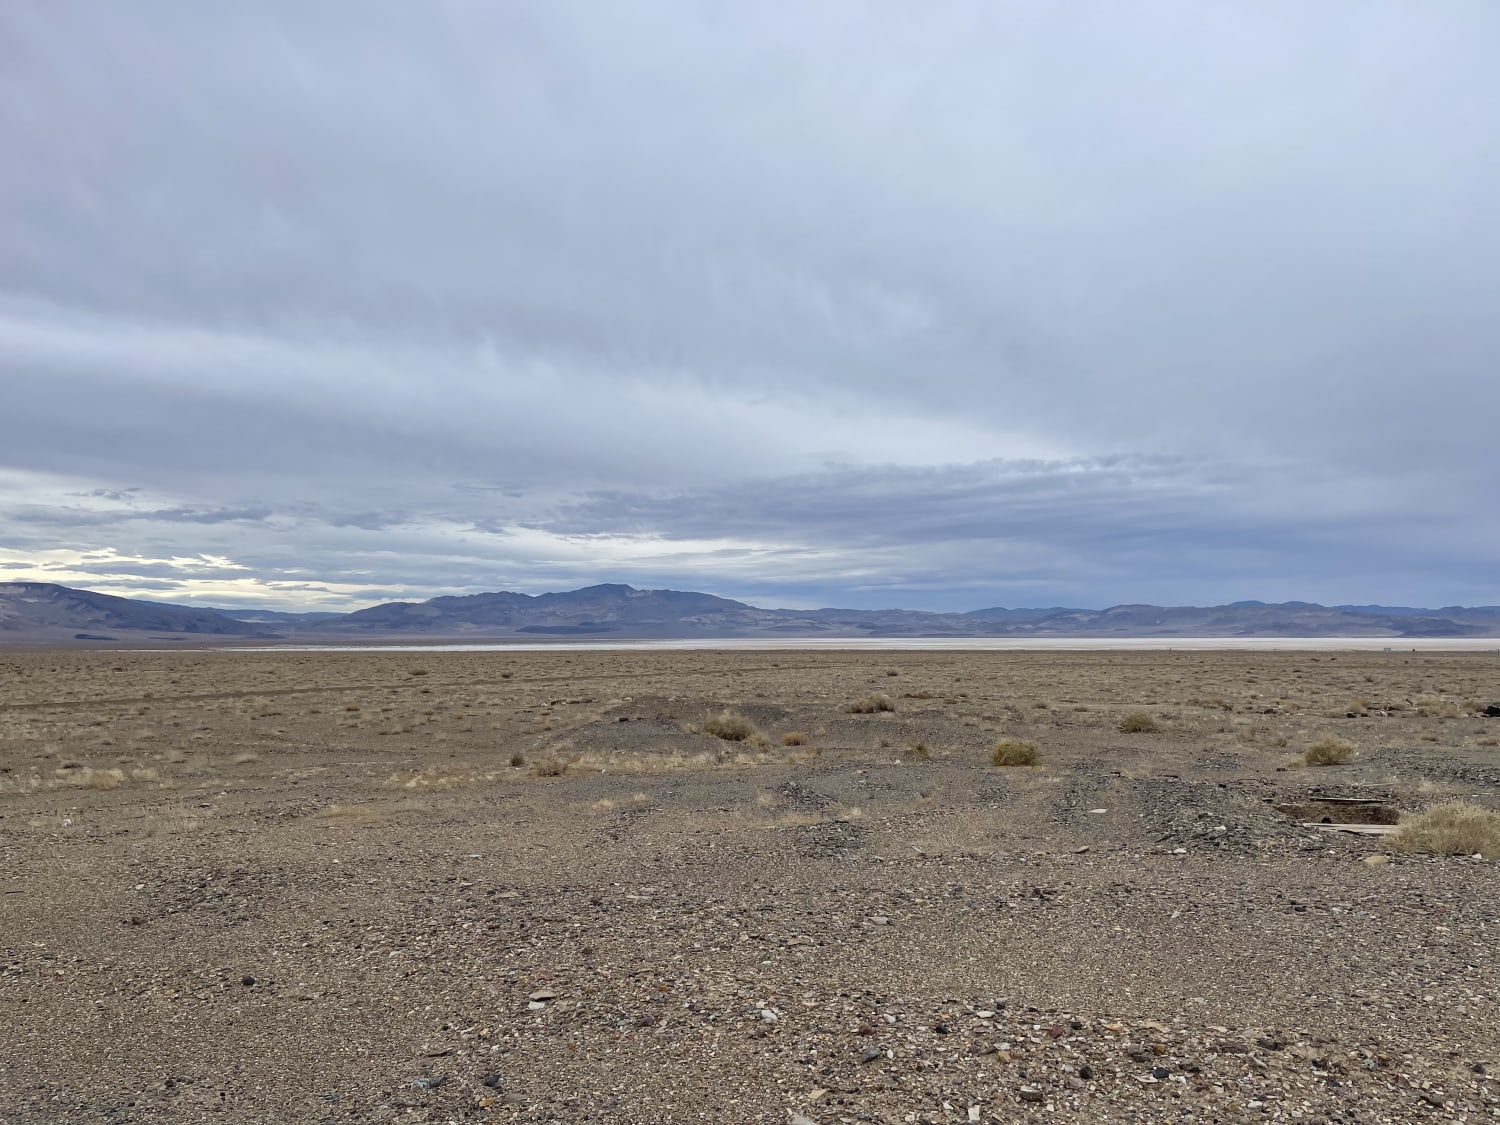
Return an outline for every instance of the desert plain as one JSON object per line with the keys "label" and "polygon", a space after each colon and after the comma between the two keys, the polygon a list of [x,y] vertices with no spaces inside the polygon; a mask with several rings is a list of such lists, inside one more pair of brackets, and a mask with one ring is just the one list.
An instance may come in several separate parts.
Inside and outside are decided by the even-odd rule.
{"label": "desert plain", "polygon": [[[1454,799],[1500,807],[1500,688],[1500,654],[1479,652],[670,652],[15,651],[0,653],[0,1121],[9,1122],[1115,1122],[1391,1122],[1500,1120],[1500,856],[1406,851],[1391,823]],[[1344,763],[1308,766],[1305,751],[1325,740],[1348,749]],[[1012,752],[1030,765],[991,765],[1000,739]]]}

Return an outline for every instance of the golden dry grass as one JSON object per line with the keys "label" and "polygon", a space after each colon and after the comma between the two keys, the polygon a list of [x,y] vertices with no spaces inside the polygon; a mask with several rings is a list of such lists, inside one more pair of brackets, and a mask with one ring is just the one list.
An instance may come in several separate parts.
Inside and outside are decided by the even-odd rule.
{"label": "golden dry grass", "polygon": [[1032,766],[1038,762],[1038,749],[1034,741],[1010,737],[1004,737],[997,740],[993,745],[990,752],[990,764],[997,767]]}
{"label": "golden dry grass", "polygon": [[1118,729],[1123,733],[1150,733],[1158,730],[1158,724],[1152,716],[1142,711],[1135,711],[1124,716],[1118,725]]}
{"label": "golden dry grass", "polygon": [[809,741],[808,735],[800,731],[792,731],[783,735],[781,739],[781,744],[785,747],[795,747],[807,745]]}
{"label": "golden dry grass", "polygon": [[1391,847],[1396,851],[1445,855],[1481,855],[1488,858],[1500,857],[1500,813],[1467,801],[1457,800],[1435,805],[1404,822],[1391,840]]}
{"label": "golden dry grass", "polygon": [[730,742],[741,742],[750,740],[760,733],[754,723],[744,716],[731,710],[726,710],[702,723],[699,729],[703,733]]}
{"label": "golden dry grass", "polygon": [[876,694],[863,697],[848,704],[845,708],[846,712],[853,714],[870,714],[896,711],[895,704],[888,696],[881,694]]}
{"label": "golden dry grass", "polygon": [[1309,747],[1304,754],[1304,763],[1310,766],[1329,766],[1345,764],[1354,758],[1355,748],[1351,743],[1328,735]]}

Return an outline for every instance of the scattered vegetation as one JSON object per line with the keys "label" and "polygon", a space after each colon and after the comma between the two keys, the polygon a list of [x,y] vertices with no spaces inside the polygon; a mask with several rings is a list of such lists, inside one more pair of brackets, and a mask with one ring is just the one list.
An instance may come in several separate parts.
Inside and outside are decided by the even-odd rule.
{"label": "scattered vegetation", "polygon": [[700,728],[701,732],[728,742],[746,742],[760,733],[754,723],[744,716],[730,710],[725,710],[718,715],[704,722]]}
{"label": "scattered vegetation", "polygon": [[519,752],[515,752],[510,756],[508,765],[512,768],[518,768],[523,767],[526,763],[525,755]]}
{"label": "scattered vegetation", "polygon": [[560,757],[554,756],[549,756],[536,761],[531,770],[532,776],[545,778],[550,777],[559,777],[565,775],[568,770],[568,763]]}
{"label": "scattered vegetation", "polygon": [[1158,730],[1158,725],[1155,719],[1147,713],[1142,711],[1135,711],[1126,715],[1120,722],[1118,728],[1123,733],[1150,733]]}
{"label": "scattered vegetation", "polygon": [[1329,736],[1321,739],[1308,748],[1304,755],[1304,762],[1310,766],[1330,766],[1344,764],[1350,761],[1355,753],[1355,747],[1347,741]]}
{"label": "scattered vegetation", "polygon": [[1446,855],[1481,855],[1487,858],[1500,857],[1500,813],[1466,801],[1451,801],[1433,806],[1402,824],[1399,830],[1391,839],[1391,847],[1397,851]]}
{"label": "scattered vegetation", "polygon": [[1038,750],[1036,744],[1029,740],[1007,737],[1002,737],[993,744],[990,754],[991,765],[998,767],[1021,766],[1034,766],[1038,759]]}
{"label": "scattered vegetation", "polygon": [[887,695],[877,694],[864,697],[847,704],[845,708],[847,713],[856,714],[870,714],[896,711],[895,704]]}
{"label": "scattered vegetation", "polygon": [[915,762],[928,761],[931,757],[931,750],[926,743],[920,740],[914,740],[907,743],[902,752],[903,759]]}
{"label": "scattered vegetation", "polygon": [[807,745],[809,741],[808,735],[800,731],[792,731],[783,735],[781,739],[781,744],[785,747],[794,747]]}

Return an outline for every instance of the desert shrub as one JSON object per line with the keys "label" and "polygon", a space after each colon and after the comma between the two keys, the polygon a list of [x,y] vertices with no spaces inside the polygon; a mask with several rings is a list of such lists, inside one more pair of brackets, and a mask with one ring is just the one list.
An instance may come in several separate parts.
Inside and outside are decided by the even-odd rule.
{"label": "desert shrub", "polygon": [[786,747],[792,747],[803,746],[807,744],[809,740],[807,733],[799,731],[792,731],[783,735],[781,739],[781,744]]}
{"label": "desert shrub", "polygon": [[1329,736],[1320,740],[1308,748],[1304,755],[1305,764],[1312,766],[1329,766],[1347,763],[1354,757],[1355,747],[1349,742]]}
{"label": "desert shrub", "polygon": [[1145,733],[1154,732],[1159,728],[1153,717],[1144,711],[1135,711],[1128,714],[1120,721],[1118,729],[1123,733]]}
{"label": "desert shrub", "polygon": [[554,756],[538,760],[532,767],[532,775],[538,777],[557,777],[566,774],[568,767],[567,762],[560,758]]}
{"label": "desert shrub", "polygon": [[1405,822],[1391,839],[1391,846],[1398,851],[1453,855],[1480,855],[1490,858],[1500,857],[1500,813],[1466,801],[1451,801],[1433,806]]}
{"label": "desert shrub", "polygon": [[519,768],[525,765],[526,761],[524,754],[516,752],[509,757],[509,766],[512,768]]}
{"label": "desert shrub", "polygon": [[725,710],[718,715],[704,722],[700,728],[702,732],[725,741],[734,742],[746,741],[759,733],[755,725],[747,718],[731,710]]}
{"label": "desert shrub", "polygon": [[895,711],[895,705],[888,696],[878,694],[864,697],[848,704],[845,708],[846,712],[853,714],[869,714]]}
{"label": "desert shrub", "polygon": [[990,757],[991,765],[999,767],[1004,766],[1034,766],[1039,758],[1036,744],[1029,740],[1007,737],[1002,737],[995,742],[991,749]]}
{"label": "desert shrub", "polygon": [[931,756],[931,751],[925,742],[917,739],[907,743],[902,752],[902,757],[908,761],[928,761]]}

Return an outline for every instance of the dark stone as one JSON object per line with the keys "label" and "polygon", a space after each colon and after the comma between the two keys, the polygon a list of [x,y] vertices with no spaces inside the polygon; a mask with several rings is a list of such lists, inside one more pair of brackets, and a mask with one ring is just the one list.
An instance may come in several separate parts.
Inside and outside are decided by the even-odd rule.
{"label": "dark stone", "polygon": [[248,987],[253,986],[257,983],[256,978],[251,975],[247,974],[241,977],[241,985]]}
{"label": "dark stone", "polygon": [[1492,704],[1485,707],[1483,714],[1488,717],[1500,717],[1500,704]]}
{"label": "dark stone", "polygon": [[1078,1068],[1078,1077],[1086,1081],[1093,1079],[1093,1072],[1091,1066],[1084,1064]]}
{"label": "dark stone", "polygon": [[1158,1080],[1166,1080],[1170,1075],[1170,1069],[1159,1066],[1152,1069],[1152,1076]]}
{"label": "dark stone", "polygon": [[497,1073],[492,1073],[485,1076],[482,1080],[482,1084],[486,1087],[493,1089],[498,1089],[502,1082],[501,1076]]}

